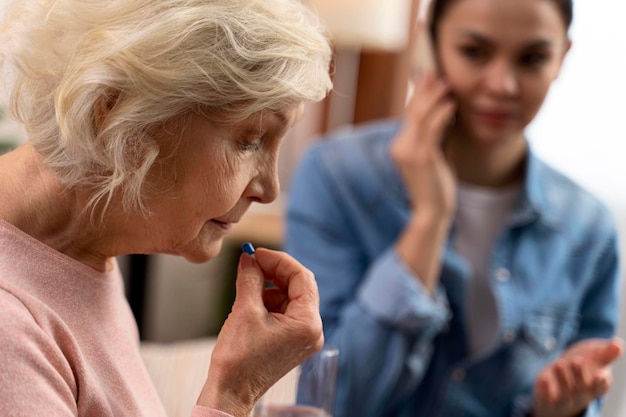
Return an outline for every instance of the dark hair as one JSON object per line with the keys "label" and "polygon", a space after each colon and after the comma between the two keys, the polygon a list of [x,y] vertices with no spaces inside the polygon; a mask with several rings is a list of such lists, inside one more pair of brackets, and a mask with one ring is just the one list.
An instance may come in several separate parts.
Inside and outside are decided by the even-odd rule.
{"label": "dark hair", "polygon": [[[432,0],[429,31],[433,40],[437,40],[437,34],[438,24],[448,8],[455,0]],[[563,19],[566,31],[568,31],[573,19],[573,0],[547,0],[553,2],[559,10]]]}

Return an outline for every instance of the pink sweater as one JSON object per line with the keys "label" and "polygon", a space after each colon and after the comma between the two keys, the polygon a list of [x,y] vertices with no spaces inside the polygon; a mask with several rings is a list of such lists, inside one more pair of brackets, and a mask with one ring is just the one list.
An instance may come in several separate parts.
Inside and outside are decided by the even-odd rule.
{"label": "pink sweater", "polygon": [[[165,411],[146,371],[139,353],[139,339],[135,322],[124,295],[122,278],[117,266],[110,272],[101,273],[54,250],[0,219],[0,415],[16,417],[71,417],[165,417]],[[195,406],[191,417],[224,417],[229,415],[205,407]]]}

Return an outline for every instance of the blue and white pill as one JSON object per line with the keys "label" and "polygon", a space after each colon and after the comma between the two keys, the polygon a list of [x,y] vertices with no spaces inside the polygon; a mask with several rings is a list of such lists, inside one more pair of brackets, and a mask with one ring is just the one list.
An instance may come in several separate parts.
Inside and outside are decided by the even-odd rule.
{"label": "blue and white pill", "polygon": [[242,248],[243,252],[248,253],[246,254],[252,255],[255,253],[255,249],[253,245],[249,242],[245,242],[244,244],[243,242]]}

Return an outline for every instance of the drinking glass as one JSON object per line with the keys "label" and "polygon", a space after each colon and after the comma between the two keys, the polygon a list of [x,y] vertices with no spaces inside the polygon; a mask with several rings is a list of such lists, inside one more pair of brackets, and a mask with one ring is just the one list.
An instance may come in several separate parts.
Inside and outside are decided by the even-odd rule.
{"label": "drinking glass", "polygon": [[296,368],[295,368],[268,390],[255,406],[253,416],[258,417],[332,417],[335,395],[338,367],[338,348],[325,347]]}

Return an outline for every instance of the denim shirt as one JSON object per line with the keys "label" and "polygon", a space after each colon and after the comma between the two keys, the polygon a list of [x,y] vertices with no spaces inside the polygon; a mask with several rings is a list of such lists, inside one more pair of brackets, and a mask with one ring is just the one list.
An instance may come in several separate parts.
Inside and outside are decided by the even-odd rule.
{"label": "denim shirt", "polygon": [[[498,344],[482,357],[470,357],[465,326],[465,292],[470,273],[469,263],[454,251],[450,237],[443,256],[440,280],[434,296],[428,294],[408,267],[398,257],[394,245],[411,214],[407,193],[389,155],[389,144],[402,125],[390,120],[339,132],[315,145],[302,159],[290,188],[285,249],[315,273],[319,288],[326,344],[340,348],[340,366],[334,417],[406,417],[469,416],[473,417],[526,416],[531,408],[534,383],[540,370],[557,358],[569,345],[586,338],[608,338],[614,335],[618,317],[619,279],[618,248],[615,224],[607,208],[589,193],[538,159],[529,148],[523,192],[491,254],[491,286],[496,298],[500,322]],[[587,407],[586,416],[599,416],[600,400]]]}

